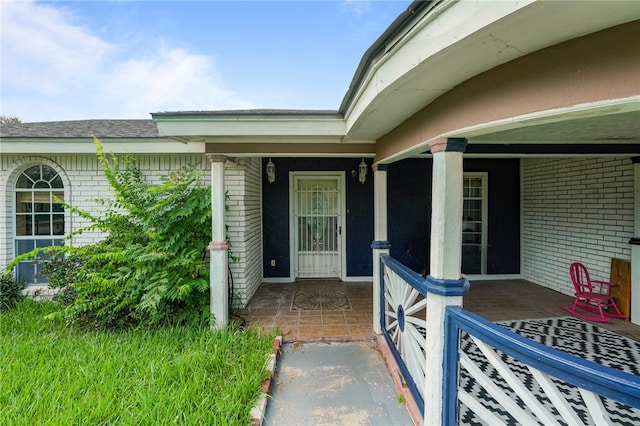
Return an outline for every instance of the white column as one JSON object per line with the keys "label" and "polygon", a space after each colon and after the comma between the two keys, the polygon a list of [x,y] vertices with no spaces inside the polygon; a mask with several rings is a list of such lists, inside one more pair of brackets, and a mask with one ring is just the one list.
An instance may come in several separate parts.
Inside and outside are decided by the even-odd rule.
{"label": "white column", "polygon": [[212,240],[208,247],[210,251],[210,312],[214,319],[211,326],[216,329],[226,327],[228,323],[228,304],[229,300],[228,287],[228,260],[225,221],[225,183],[224,168],[227,157],[219,155],[208,155],[211,165],[211,191],[212,227]]}
{"label": "white column", "polygon": [[466,139],[443,139],[430,144],[433,156],[432,217],[430,255],[430,274],[427,278],[427,286],[426,365],[425,408],[424,425],[440,425],[443,421],[444,370],[443,372],[444,349],[445,313],[447,306],[462,306],[462,297],[468,290],[468,282],[461,278],[461,242],[463,191],[463,152],[466,146]]}
{"label": "white column", "polygon": [[632,243],[631,250],[631,318],[631,322],[640,326],[640,156],[632,158],[634,166],[634,218],[635,222],[634,231],[634,237],[630,242]]}
{"label": "white column", "polygon": [[383,164],[376,164],[373,166],[374,174],[374,240],[371,246],[373,254],[373,329],[376,334],[381,334],[381,278],[380,255],[389,253],[390,244],[387,240],[387,165]]}

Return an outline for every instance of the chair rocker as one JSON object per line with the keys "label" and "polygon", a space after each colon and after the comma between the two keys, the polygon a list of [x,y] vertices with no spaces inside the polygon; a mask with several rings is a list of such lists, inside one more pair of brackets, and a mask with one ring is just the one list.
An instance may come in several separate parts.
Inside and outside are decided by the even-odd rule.
{"label": "chair rocker", "polygon": [[[617,318],[624,319],[626,317],[619,309],[610,293],[611,287],[617,284],[609,282],[596,280],[591,280],[587,269],[585,265],[579,262],[575,262],[570,265],[570,275],[575,291],[575,299],[572,307],[565,306],[561,306],[563,309],[576,316],[583,319],[596,322],[609,322],[608,318]],[[608,312],[609,307],[613,309],[614,313]]]}

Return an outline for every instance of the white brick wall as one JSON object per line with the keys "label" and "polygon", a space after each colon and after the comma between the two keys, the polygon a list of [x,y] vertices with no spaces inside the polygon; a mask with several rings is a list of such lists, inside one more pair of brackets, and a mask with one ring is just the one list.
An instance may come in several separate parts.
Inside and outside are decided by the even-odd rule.
{"label": "white brick wall", "polygon": [[261,202],[261,163],[259,158],[239,158],[236,163],[227,162],[225,169],[225,180],[228,197],[227,204],[228,208],[226,217],[228,234],[231,245],[231,253],[239,258],[238,262],[230,264],[237,306],[245,306],[258,288],[262,281],[262,225]]}
{"label": "white brick wall", "polygon": [[[14,185],[19,174],[33,164],[46,164],[55,168],[63,178],[65,189],[65,201],[82,210],[98,214],[101,208],[100,204],[95,202],[96,198],[110,198],[112,194],[95,154],[78,155],[27,156],[15,155],[0,155],[0,219],[0,269],[4,268],[14,257],[13,237],[14,233]],[[140,168],[149,181],[159,181],[159,176],[187,164],[196,164],[202,170],[206,171],[204,183],[210,185],[209,160],[203,154],[189,154],[187,155],[139,155],[135,157]],[[89,222],[67,212],[65,223],[67,234],[86,226]],[[97,231],[83,233],[73,239],[72,244],[79,245],[97,241],[104,236]]]}
{"label": "white brick wall", "polygon": [[523,201],[522,238],[522,270],[523,278],[568,295],[574,294],[568,271],[570,263],[577,261],[584,262],[593,278],[609,279],[611,258],[630,259],[631,251],[628,241],[633,236],[634,224],[634,205],[633,166],[629,158],[603,157],[599,158],[523,159],[522,163]]}

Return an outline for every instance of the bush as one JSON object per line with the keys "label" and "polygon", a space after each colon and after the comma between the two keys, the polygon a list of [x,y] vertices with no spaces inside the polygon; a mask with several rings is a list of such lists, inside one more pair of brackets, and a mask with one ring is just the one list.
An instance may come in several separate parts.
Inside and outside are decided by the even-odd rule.
{"label": "bush", "polygon": [[[107,234],[106,238],[98,243],[79,247],[65,246],[48,247],[38,251],[49,257],[42,273],[50,280],[50,287],[63,289],[58,299],[62,301],[62,309],[50,316],[100,329],[123,328],[144,325],[158,325],[196,323],[209,323],[209,271],[201,253],[211,239],[211,204],[210,191],[204,184],[203,173],[190,166],[185,167],[160,177],[160,184],[150,184],[145,181],[133,157],[120,157],[104,154],[100,142],[96,139],[96,150],[103,172],[113,191],[115,198],[96,200],[102,205],[101,214],[95,215],[64,203],[65,208],[91,222],[89,226],[74,233],[70,237],[89,230],[98,230]],[[22,256],[35,257],[33,252]]]}
{"label": "bush", "polygon": [[15,280],[11,271],[4,271],[0,273],[0,311],[6,311],[11,309],[23,298],[22,291],[26,286],[26,282],[23,280]]}

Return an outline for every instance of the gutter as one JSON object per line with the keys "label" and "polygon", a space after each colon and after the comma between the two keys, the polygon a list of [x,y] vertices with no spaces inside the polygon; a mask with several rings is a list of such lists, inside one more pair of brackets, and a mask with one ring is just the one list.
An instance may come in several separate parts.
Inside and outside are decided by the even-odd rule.
{"label": "gutter", "polygon": [[436,4],[438,0],[414,0],[405,11],[400,14],[382,34],[367,50],[364,54],[355,72],[354,76],[338,110],[341,114],[345,114],[363,80],[375,59],[385,53],[388,42],[402,30],[408,27],[413,18],[420,12],[429,7]]}

